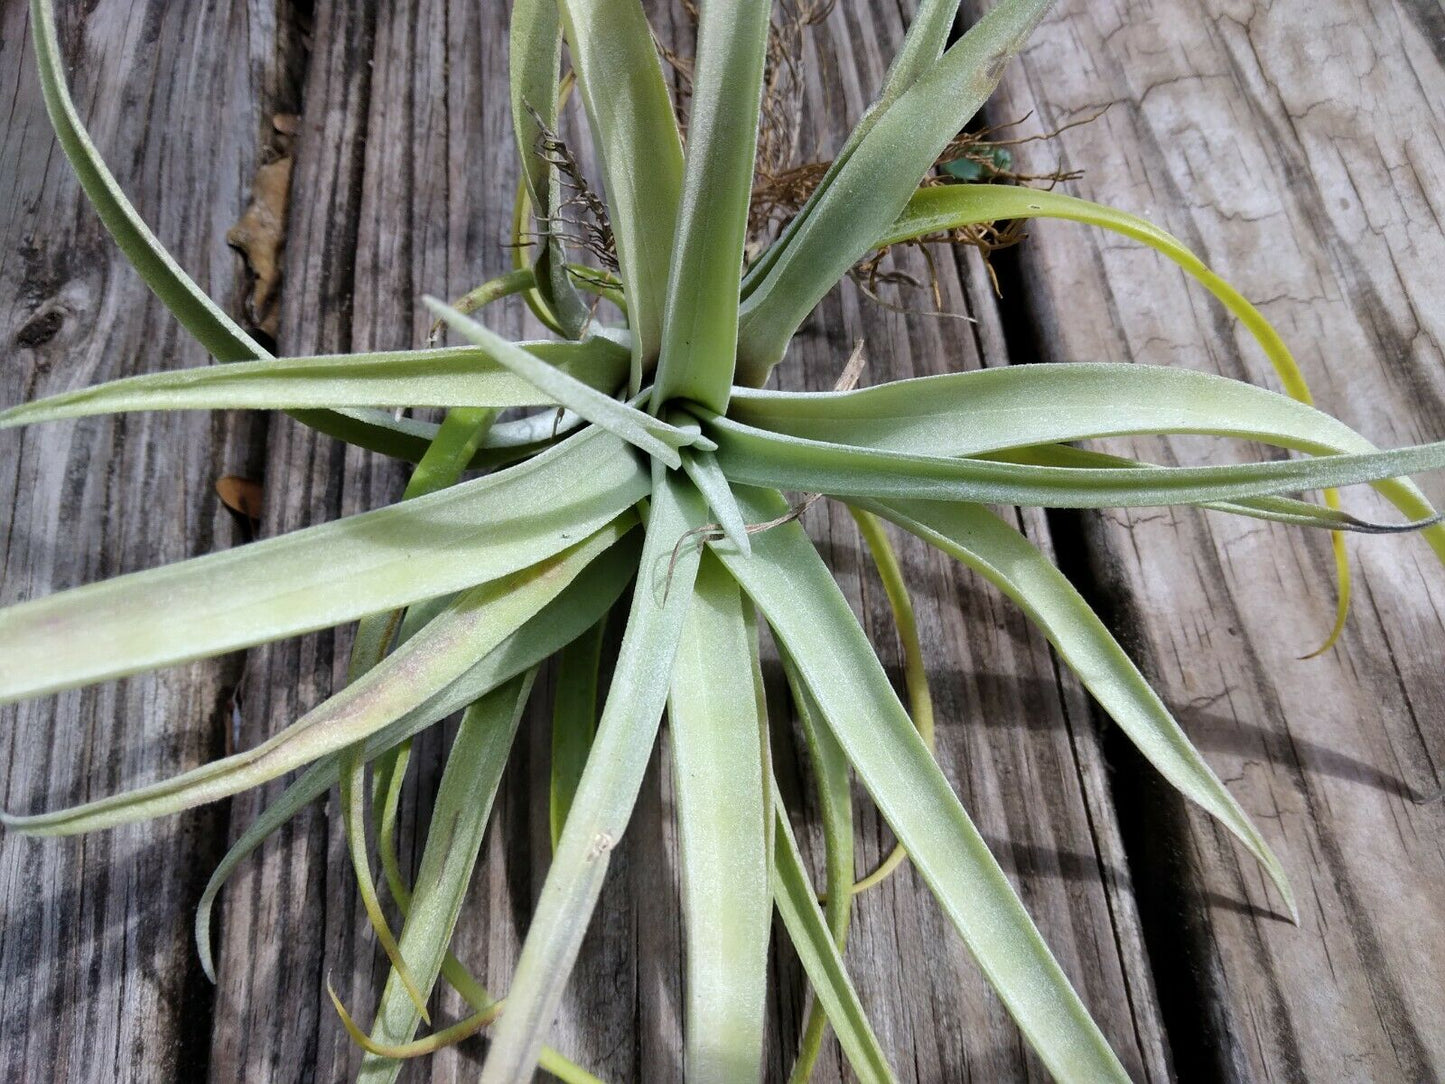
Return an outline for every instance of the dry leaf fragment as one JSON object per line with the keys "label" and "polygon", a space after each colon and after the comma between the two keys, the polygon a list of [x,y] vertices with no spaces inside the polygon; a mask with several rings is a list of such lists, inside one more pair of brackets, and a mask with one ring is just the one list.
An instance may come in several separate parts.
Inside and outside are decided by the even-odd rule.
{"label": "dry leaf fragment", "polygon": [[215,484],[215,490],[226,507],[250,520],[257,521],[261,518],[263,502],[263,488],[260,482],[234,475],[220,477]]}
{"label": "dry leaf fragment", "polygon": [[285,229],[293,158],[286,156],[260,166],[253,181],[252,201],[242,216],[227,233],[226,241],[242,253],[255,280],[248,305],[250,323],[274,339],[279,327],[281,271],[281,258],[285,242]]}

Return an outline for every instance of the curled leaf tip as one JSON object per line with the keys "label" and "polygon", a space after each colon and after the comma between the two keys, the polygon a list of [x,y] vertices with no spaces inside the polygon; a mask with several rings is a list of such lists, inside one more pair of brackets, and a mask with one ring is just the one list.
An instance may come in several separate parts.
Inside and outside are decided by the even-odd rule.
{"label": "curled leaf tip", "polygon": [[366,847],[362,794],[364,783],[364,740],[345,752],[340,782],[345,832],[363,905],[374,933],[394,969],[396,975],[423,1020],[430,1026],[430,1019],[425,996],[416,982],[384,915],[371,873],[369,856]]}
{"label": "curled leaf tip", "polygon": [[1296,657],[1296,661],[1311,661],[1324,655],[1336,646],[1343,632],[1348,617],[1348,603],[1342,603],[1337,609],[1336,619],[1327,637],[1319,647],[1307,653]]}
{"label": "curled leaf tip", "polygon": [[1292,924],[1298,928],[1301,924],[1301,916],[1296,902],[1291,891],[1286,897],[1285,901],[1289,914],[1289,918]]}
{"label": "curled leaf tip", "polygon": [[328,971],[325,982],[328,995],[343,1026],[353,1040],[364,1048],[369,1041],[369,1037],[359,1028],[339,997],[332,982],[330,971]]}
{"label": "curled leaf tip", "polygon": [[[1351,603],[1351,589],[1352,581],[1348,555],[1344,535],[1336,533],[1332,538],[1332,550],[1334,558],[1337,589],[1336,609],[1333,624],[1324,642],[1313,651],[1299,657],[1299,661],[1307,661],[1321,656],[1332,649],[1341,637],[1348,619]],[[1326,502],[1332,507],[1338,507],[1338,499],[1333,490],[1326,494]]]}
{"label": "curled leaf tip", "polygon": [[198,911],[194,934],[199,962],[204,975],[213,986],[217,984],[217,979],[212,948],[210,942],[210,934],[208,926],[207,916]]}
{"label": "curled leaf tip", "polygon": [[1292,886],[1282,864],[1272,850],[1261,841],[1258,848],[1250,846],[1256,857],[1278,892],[1285,906],[1287,916],[1293,925],[1300,926],[1300,912]]}
{"label": "curled leaf tip", "polygon": [[1421,531],[1439,524],[1442,519],[1442,513],[1400,523],[1381,523],[1359,519],[1358,517],[1346,514],[1344,519],[1357,533],[1376,534],[1406,534]]}
{"label": "curled leaf tip", "polygon": [[[909,714],[930,752],[935,752],[935,721],[924,656],[911,597],[898,556],[881,522],[867,510],[849,506],[883,585],[892,610],[904,658],[905,683],[909,699]],[[851,894],[856,896],[886,881],[908,858],[906,847],[896,842],[893,849],[877,867],[852,885]],[[839,381],[839,387],[856,385],[864,363],[863,340],[859,340],[845,372]]]}
{"label": "curled leaf tip", "polygon": [[403,1044],[382,1044],[371,1039],[356,1023],[345,1007],[335,990],[328,971],[326,982],[327,992],[343,1026],[352,1040],[366,1052],[378,1057],[400,1060],[427,1055],[468,1038],[496,1020],[505,1004],[501,999],[494,1002],[461,1021],[432,1035]]}

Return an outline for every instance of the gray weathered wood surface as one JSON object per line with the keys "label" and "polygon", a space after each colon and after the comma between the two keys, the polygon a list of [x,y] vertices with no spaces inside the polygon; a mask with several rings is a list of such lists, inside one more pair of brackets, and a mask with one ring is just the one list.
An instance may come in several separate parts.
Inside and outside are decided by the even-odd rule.
{"label": "gray weathered wood surface", "polygon": [[[999,595],[932,552],[904,545],[938,702],[941,761],[1080,992],[1136,1078],[1430,1081],[1445,1073],[1445,874],[1442,852],[1440,613],[1445,578],[1416,539],[1371,539],[1357,546],[1356,617],[1336,651],[1295,662],[1329,624],[1328,545],[1298,532],[1198,515],[1152,513],[1021,518],[1093,595],[1289,865],[1305,914],[1298,930],[1281,921],[1255,867],[1213,826],[1172,800],[1118,742],[1039,637]],[[989,108],[995,122],[1035,112],[1024,132],[1056,127],[1115,102],[1102,119],[1025,152],[1033,163],[1086,169],[1072,190],[1146,213],[1193,244],[1286,329],[1324,405],[1387,445],[1445,433],[1441,296],[1445,16],[1426,0],[1378,2],[1092,6],[1064,0]],[[300,112],[279,347],[288,352],[408,346],[425,332],[420,293],[456,294],[501,269],[515,175],[505,94],[505,4],[418,0],[392,5],[222,0],[201,7],[105,0],[61,12],[77,101],[123,185],[191,273],[239,314],[244,277],[223,236],[246,205],[252,172],[275,145],[272,114]],[[218,912],[218,988],[203,981],[188,940],[194,903],[212,862],[260,806],[262,794],[183,818],[80,840],[0,840],[0,1065],[24,1080],[333,1080],[359,1062],[324,999],[327,974],[353,1009],[368,1013],[384,975],[355,899],[333,799],[298,818],[235,877]],[[402,474],[280,418],[133,415],[0,434],[0,600],[18,599],[245,540],[210,488],[222,473],[265,475],[267,536],[395,499]],[[896,314],[845,287],[822,304],[782,376],[793,388],[830,385],[855,338],[868,340],[872,379],[1033,360],[1120,359],[1191,365],[1269,382],[1266,366],[1211,301],[1152,255],[1068,224],[1036,224],[1018,258],[1001,258],[1002,303],[973,255],[940,269],[945,300],[976,324]],[[85,206],[49,132],[29,56],[24,3],[0,5],[0,74],[12,100],[0,127],[0,290],[4,404],[112,376],[205,362],[124,265]],[[232,658],[4,710],[5,806],[39,808],[168,774],[270,733],[340,681],[345,635],[319,635]],[[556,1043],[608,1080],[675,1080],[679,1074],[680,945],[665,752],[646,784],[556,1030]],[[1040,1080],[1044,1075],[915,877],[905,871],[859,901],[849,962],[903,1080]],[[524,728],[474,885],[457,952],[494,986],[505,986],[544,870],[546,731]],[[900,5],[844,0],[810,43],[803,156],[828,155],[864,106],[903,30]],[[809,524],[889,663],[898,655],[886,605],[848,516],[819,505]],[[768,1075],[782,1078],[804,1005],[797,964],[778,951]],[[437,734],[419,741],[403,834],[410,858],[445,747]],[[472,1078],[482,1049],[476,1040],[408,1068],[405,1080]],[[860,801],[859,862],[870,865],[892,841]],[[656,2],[658,34],[684,50],[682,22]],[[1202,449],[1182,442],[1148,451],[1191,462]],[[840,1079],[840,1056],[830,1043],[817,1079]],[[497,309],[504,331],[525,330],[521,309]]]}
{"label": "gray weathered wood surface", "polygon": [[[42,1080],[150,1080],[204,1071],[210,1039],[211,990],[197,967],[183,913],[223,847],[226,813],[217,807],[194,817],[68,842],[27,843],[7,835],[0,844],[0,1061],[6,1076]],[[276,10],[270,5],[216,4],[206,21],[179,19],[162,4],[111,3],[82,20],[72,4],[62,14],[62,37],[76,64],[77,102],[140,208],[199,281],[225,304],[239,306],[243,283],[223,235],[245,202],[258,154],[263,111],[284,75],[276,56]],[[244,539],[210,488],[220,473],[247,473],[265,421],[200,416],[134,415],[5,436],[0,454],[0,598],[8,602],[236,544]],[[140,283],[87,208],[48,127],[34,71],[25,4],[11,2],[0,13],[0,62],[7,101],[0,159],[0,296],[4,359],[0,380],[7,403],[100,380],[207,360]],[[6,709],[0,735],[6,806],[20,808],[83,800],[136,780],[173,773],[221,752],[227,703],[241,667],[237,658],[179,668],[151,680],[106,685]]]}
{"label": "gray weathered wood surface", "polygon": [[[1337,649],[1301,662],[1331,624],[1330,551],[1323,537],[1209,514],[1149,511],[1069,518],[1074,566],[1090,580],[1181,721],[1284,857],[1302,907],[1299,929],[1280,921],[1258,873],[1215,827],[1191,812],[1164,813],[1147,774],[1132,808],[1158,823],[1137,834],[1142,907],[1156,917],[1149,941],[1177,1065],[1217,1077],[1278,1080],[1435,1080],[1445,1073],[1445,805],[1440,800],[1445,749],[1441,574],[1418,539],[1368,539],[1351,544],[1357,577],[1354,616]],[[1048,130],[1110,106],[1103,118],[1035,151],[1087,172],[1074,191],[1142,211],[1185,239],[1281,327],[1309,376],[1320,404],[1386,446],[1445,434],[1445,298],[1440,271],[1445,254],[1445,17],[1435,4],[1213,4],[1067,5],[1036,37],[993,105],[1000,118],[1029,112]],[[1021,253],[1027,360],[1113,359],[1189,366],[1273,384],[1266,361],[1219,309],[1150,254],[1065,224],[1039,225]],[[1198,444],[1143,449],[1182,463],[1197,461]],[[1378,510],[1368,494],[1349,494],[1356,507]]]}

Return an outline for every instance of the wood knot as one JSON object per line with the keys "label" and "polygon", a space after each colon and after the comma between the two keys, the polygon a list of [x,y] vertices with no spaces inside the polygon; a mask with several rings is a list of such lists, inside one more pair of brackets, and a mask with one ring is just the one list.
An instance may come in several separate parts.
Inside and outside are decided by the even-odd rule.
{"label": "wood knot", "polygon": [[19,347],[33,349],[41,346],[53,339],[63,326],[64,316],[57,307],[46,307],[37,312],[18,329],[14,336],[14,342]]}

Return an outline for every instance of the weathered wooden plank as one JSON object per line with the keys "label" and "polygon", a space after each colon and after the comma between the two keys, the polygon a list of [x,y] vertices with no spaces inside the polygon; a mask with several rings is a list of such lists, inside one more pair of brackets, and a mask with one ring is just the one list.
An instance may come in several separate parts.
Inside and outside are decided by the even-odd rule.
{"label": "weathered wooden plank", "polygon": [[[329,886],[345,869],[344,850],[330,844],[325,811],[312,808],[273,839],[261,858],[240,871],[221,900],[218,919],[216,1018],[210,1068],[211,1079],[329,1079],[314,1073],[320,1048],[333,1043],[331,1010],[325,1005],[323,955],[338,937],[354,937],[353,925],[338,922],[330,903]],[[364,153],[376,16],[368,4],[317,9],[304,84],[302,118],[296,140],[279,345],[287,353],[350,349],[360,201],[359,170]],[[369,457],[350,472],[343,447],[278,416],[270,430],[264,476],[267,496],[260,534],[268,536],[339,516],[347,493],[353,505],[363,500],[373,484]],[[238,746],[252,746],[322,699],[338,682],[334,634],[324,634],[262,648],[250,654],[237,734]],[[238,797],[232,804],[233,833],[238,832],[280,787]],[[347,967],[334,978],[349,999],[352,953],[346,952]]]}
{"label": "weathered wooden plank", "polygon": [[[1220,517],[1151,511],[1073,518],[1090,550],[1084,566],[1184,724],[1283,856],[1302,905],[1302,926],[1289,926],[1255,866],[1203,817],[1169,810],[1150,775],[1120,762],[1120,794],[1134,809],[1154,956],[1179,1068],[1210,1079],[1427,1080],[1445,1073],[1445,859],[1442,855],[1440,619],[1445,577],[1419,540],[1401,538],[1352,544],[1358,578],[1355,614],[1340,646],[1322,658],[1298,662],[1331,624],[1328,545],[1322,537]],[[1439,437],[1445,424],[1441,360],[1445,326],[1439,271],[1445,250],[1440,204],[1445,158],[1439,133],[1445,90],[1437,6],[1340,1],[1324,4],[1063,5],[1004,83],[997,119],[1038,111],[1028,130],[1050,129],[1110,106],[1103,118],[1033,149],[1031,162],[1086,170],[1074,191],[1145,213],[1183,237],[1262,305],[1296,347],[1321,404],[1384,445]],[[1209,300],[1151,254],[1067,224],[1035,224],[1020,258],[1033,337],[1015,348],[1044,360],[1109,359],[1184,365],[1274,383],[1258,352]],[[1198,442],[1117,442],[1116,449],[1195,463],[1206,453]],[[1355,506],[1379,513],[1380,503],[1350,495]]]}
{"label": "weathered wooden plank", "polygon": [[[203,1071],[209,1042],[211,995],[189,943],[190,915],[224,829],[220,810],[80,839],[33,841],[7,834],[0,842],[0,1058],[13,1080],[141,1080],[193,1078]],[[240,311],[241,261],[226,247],[225,232],[246,205],[268,108],[287,76],[272,3],[209,4],[204,21],[161,3],[108,2],[62,6],[61,31],[77,103],[122,184],[159,235],[202,285]],[[194,415],[132,415],[4,433],[0,438],[0,600],[5,603],[232,545],[243,534],[211,488],[223,473],[246,473],[265,421]],[[205,364],[206,357],[144,289],[89,209],[49,129],[33,62],[26,4],[9,3],[0,12],[0,78],[8,98],[0,133],[0,321],[6,353],[0,383],[3,404],[133,373]],[[71,803],[186,769],[219,753],[240,659],[228,659],[70,693],[0,711],[0,748],[6,808],[32,809]]]}

